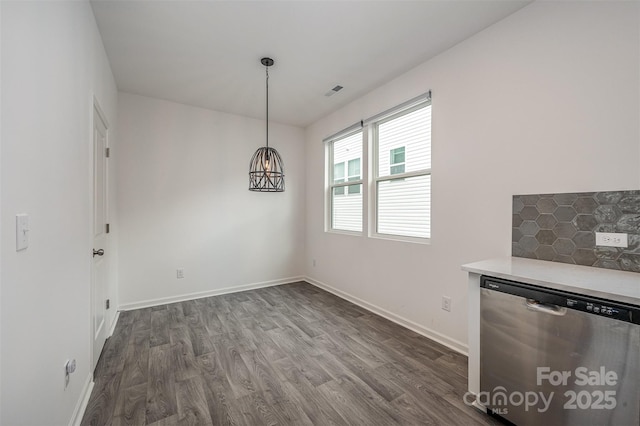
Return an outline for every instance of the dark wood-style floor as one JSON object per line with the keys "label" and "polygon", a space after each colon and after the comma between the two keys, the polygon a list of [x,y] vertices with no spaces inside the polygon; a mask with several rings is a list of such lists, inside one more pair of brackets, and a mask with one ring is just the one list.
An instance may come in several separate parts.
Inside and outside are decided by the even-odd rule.
{"label": "dark wood-style floor", "polygon": [[121,313],[113,336],[108,340],[96,371],[95,385],[82,421],[82,425],[227,425],[382,425],[405,424],[479,425],[496,424],[493,419],[464,404],[463,397],[467,387],[467,359],[441,345],[309,284],[303,282],[177,303]]}

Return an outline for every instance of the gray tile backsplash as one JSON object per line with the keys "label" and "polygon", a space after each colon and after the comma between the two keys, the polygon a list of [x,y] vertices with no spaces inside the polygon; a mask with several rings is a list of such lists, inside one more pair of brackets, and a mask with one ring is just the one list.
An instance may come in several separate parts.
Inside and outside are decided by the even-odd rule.
{"label": "gray tile backsplash", "polygon": [[[514,195],[513,200],[512,241],[512,256],[636,272],[640,272],[640,190],[637,191],[623,191],[526,195]],[[616,232],[628,234],[628,248],[595,247],[595,232]]]}

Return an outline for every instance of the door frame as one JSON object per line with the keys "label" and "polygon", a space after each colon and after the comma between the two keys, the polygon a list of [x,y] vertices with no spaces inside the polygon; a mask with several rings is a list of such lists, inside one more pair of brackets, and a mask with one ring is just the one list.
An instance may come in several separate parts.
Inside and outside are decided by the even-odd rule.
{"label": "door frame", "polygon": [[[105,127],[105,148],[110,148],[110,125],[103,111],[97,98],[94,93],[92,97],[90,116],[90,173],[91,191],[90,202],[91,209],[90,232],[90,247],[87,253],[91,253],[94,247],[95,229],[94,230],[95,221],[94,217],[95,199],[95,146],[94,142],[95,120],[96,113]],[[104,346],[97,349],[94,344],[94,326],[93,322],[95,317],[94,300],[94,272],[93,255],[90,258],[89,302],[90,312],[89,320],[90,344],[90,369],[92,377],[94,376],[94,371],[97,365],[93,365],[94,356],[96,351],[101,352]],[[105,216],[105,222],[109,224],[109,214],[111,198],[109,181],[110,179],[110,172],[109,161],[105,161],[105,177],[104,186],[106,203]],[[106,310],[104,320],[105,338],[111,337],[111,308]],[[105,249],[109,252],[109,256],[105,260],[107,263],[106,267],[108,271],[111,271],[110,251],[111,247],[109,233],[105,237],[107,242]],[[108,278],[106,284],[107,298],[111,294],[110,281]]]}

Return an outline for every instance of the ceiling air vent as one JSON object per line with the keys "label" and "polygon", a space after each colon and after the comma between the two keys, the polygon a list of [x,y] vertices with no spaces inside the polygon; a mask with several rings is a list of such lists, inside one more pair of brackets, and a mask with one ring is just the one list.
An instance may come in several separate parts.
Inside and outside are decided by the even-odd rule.
{"label": "ceiling air vent", "polygon": [[325,93],[325,96],[328,97],[332,96],[333,95],[339,91],[343,89],[343,86],[337,85],[336,86],[329,91],[330,92]]}

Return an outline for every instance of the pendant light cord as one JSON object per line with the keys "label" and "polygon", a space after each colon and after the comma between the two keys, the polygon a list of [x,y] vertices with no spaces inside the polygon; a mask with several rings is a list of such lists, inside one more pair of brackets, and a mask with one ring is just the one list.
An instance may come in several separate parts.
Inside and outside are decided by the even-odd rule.
{"label": "pendant light cord", "polygon": [[266,146],[268,149],[269,129],[269,79],[268,66],[265,67],[266,73]]}

